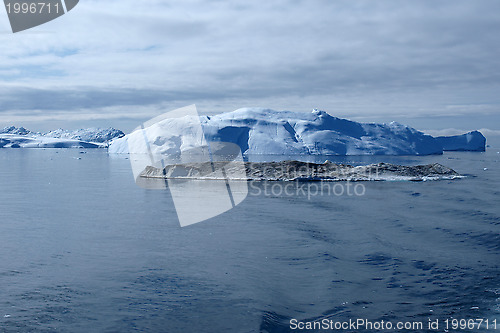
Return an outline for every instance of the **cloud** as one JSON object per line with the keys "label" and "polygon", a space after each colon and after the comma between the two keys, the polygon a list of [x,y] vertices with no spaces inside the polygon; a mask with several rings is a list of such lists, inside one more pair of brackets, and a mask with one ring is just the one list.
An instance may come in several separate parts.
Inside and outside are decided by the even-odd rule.
{"label": "cloud", "polygon": [[[204,104],[207,109],[228,111],[242,106],[257,105],[304,111],[317,107],[353,117],[365,117],[395,114],[423,116],[435,113],[446,115],[499,112],[500,54],[500,2],[491,0],[425,1],[398,3],[383,1],[272,0],[264,2],[187,0],[179,2],[115,0],[105,1],[85,0],[66,15],[43,26],[17,34],[8,34],[7,18],[0,15],[2,52],[0,56],[0,113],[30,114],[31,109],[55,114],[122,108],[125,118],[134,105],[141,109],[196,103]],[[452,105],[477,106],[457,108]]]}

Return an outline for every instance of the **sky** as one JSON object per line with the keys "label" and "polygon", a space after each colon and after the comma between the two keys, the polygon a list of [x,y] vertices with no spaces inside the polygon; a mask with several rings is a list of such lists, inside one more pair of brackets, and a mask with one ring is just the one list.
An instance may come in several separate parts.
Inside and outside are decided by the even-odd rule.
{"label": "sky", "polygon": [[252,106],[304,112],[317,108],[336,116],[364,122],[389,122],[395,120],[435,134],[458,133],[465,130],[482,129],[490,135],[500,135],[500,0],[416,0],[412,1],[372,0],[301,0],[233,1],[81,0],[74,9],[58,19],[26,31],[12,34],[5,9],[0,9],[0,126],[15,125],[42,131],[61,127],[69,129],[92,126],[113,126],[127,132],[146,120],[179,107],[196,104],[201,114],[213,114]]}

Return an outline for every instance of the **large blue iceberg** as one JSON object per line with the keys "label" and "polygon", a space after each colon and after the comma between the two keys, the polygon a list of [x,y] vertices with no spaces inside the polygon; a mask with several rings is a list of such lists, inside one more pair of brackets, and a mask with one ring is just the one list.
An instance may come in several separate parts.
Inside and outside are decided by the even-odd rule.
{"label": "large blue iceberg", "polygon": [[195,147],[192,133],[197,133],[200,123],[207,142],[227,142],[237,144],[244,155],[419,155],[442,154],[444,150],[438,140],[431,136],[410,127],[394,122],[386,124],[360,123],[334,117],[323,111],[314,110],[310,113],[282,111],[258,108],[244,108],[210,117],[206,116],[188,116],[164,119],[145,128],[137,130],[122,138],[112,141],[109,148],[109,153],[128,153],[129,146],[139,147],[146,136],[151,154],[174,155]]}

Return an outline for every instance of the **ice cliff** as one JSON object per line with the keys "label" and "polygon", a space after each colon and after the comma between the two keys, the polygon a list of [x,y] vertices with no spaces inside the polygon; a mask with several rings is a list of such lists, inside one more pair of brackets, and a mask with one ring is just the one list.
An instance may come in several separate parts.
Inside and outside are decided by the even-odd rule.
{"label": "ice cliff", "polygon": [[153,154],[178,154],[194,147],[193,136],[200,124],[207,142],[227,142],[237,144],[245,155],[261,154],[270,155],[418,155],[440,154],[444,151],[437,139],[412,128],[395,122],[387,124],[360,123],[334,117],[323,111],[314,110],[310,113],[279,111],[257,108],[244,108],[210,117],[206,116],[189,116],[165,119],[142,130],[137,130],[126,136],[112,141],[109,148],[109,153],[128,153],[128,143],[134,144],[147,138],[149,148]]}
{"label": "ice cliff", "polygon": [[436,138],[442,146],[444,151],[485,151],[486,142],[486,138],[478,131],[472,131],[463,135],[451,136],[441,136]]}

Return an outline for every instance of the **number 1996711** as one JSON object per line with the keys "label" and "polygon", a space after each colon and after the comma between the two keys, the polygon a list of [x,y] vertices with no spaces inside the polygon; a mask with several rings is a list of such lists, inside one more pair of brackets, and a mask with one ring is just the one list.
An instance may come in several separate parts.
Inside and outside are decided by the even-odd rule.
{"label": "number 1996711", "polygon": [[24,14],[45,14],[43,13],[49,14],[54,13],[58,14],[61,9],[58,3],[54,4],[42,2],[35,3],[18,2],[14,3],[10,3],[6,4],[8,14],[12,13],[17,14],[21,13]]}

